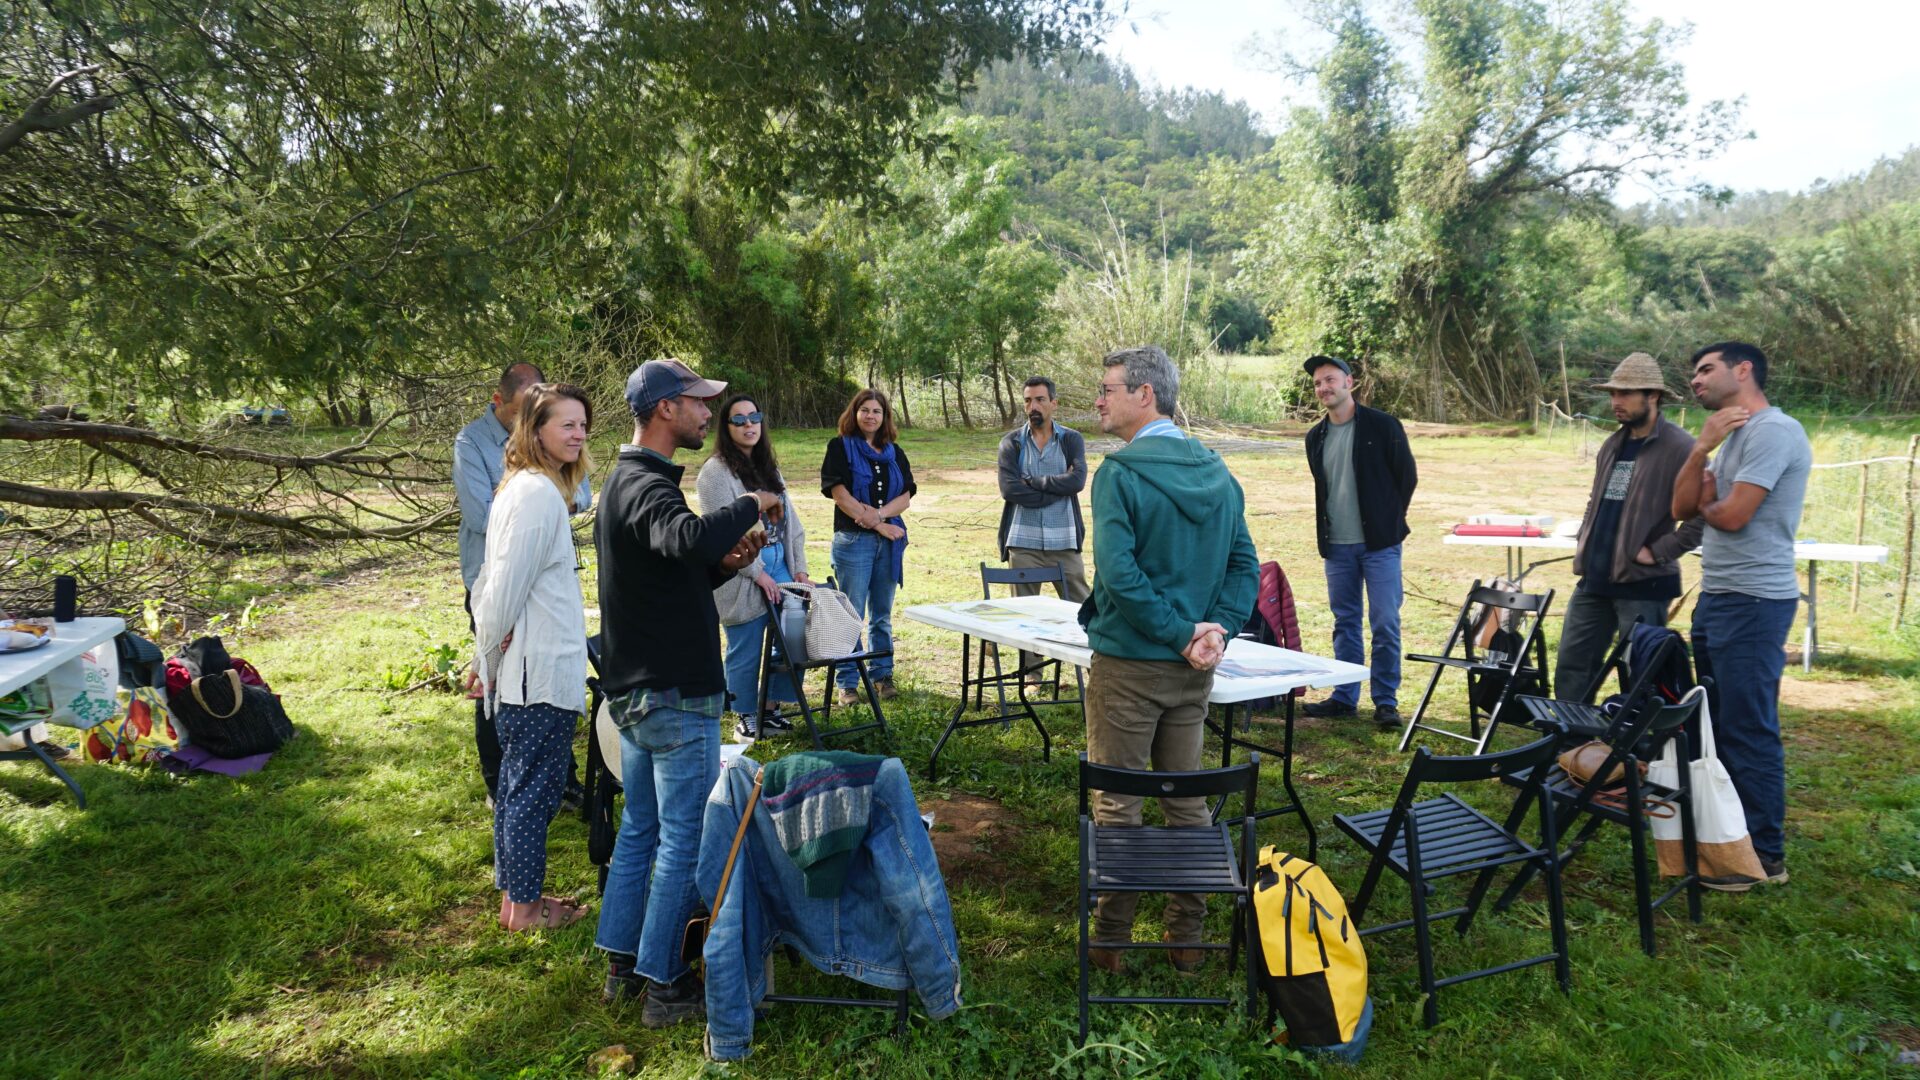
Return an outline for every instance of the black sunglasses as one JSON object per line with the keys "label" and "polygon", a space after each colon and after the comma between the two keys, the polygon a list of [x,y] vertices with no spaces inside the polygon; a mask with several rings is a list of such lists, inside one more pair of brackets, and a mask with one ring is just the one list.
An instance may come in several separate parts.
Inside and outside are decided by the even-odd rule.
{"label": "black sunglasses", "polygon": [[744,427],[750,424],[758,424],[763,422],[763,414],[757,411],[749,413],[732,415],[728,419],[728,423],[734,426]]}

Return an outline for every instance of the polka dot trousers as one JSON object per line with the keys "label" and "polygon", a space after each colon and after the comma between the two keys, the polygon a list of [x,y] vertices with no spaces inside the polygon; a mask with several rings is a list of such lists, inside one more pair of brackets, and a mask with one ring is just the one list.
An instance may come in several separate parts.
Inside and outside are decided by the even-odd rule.
{"label": "polka dot trousers", "polygon": [[500,703],[495,720],[503,753],[495,805],[495,883],[515,904],[539,901],[544,887],[548,825],[562,801],[568,776],[571,748],[579,713],[545,704],[515,705]]}

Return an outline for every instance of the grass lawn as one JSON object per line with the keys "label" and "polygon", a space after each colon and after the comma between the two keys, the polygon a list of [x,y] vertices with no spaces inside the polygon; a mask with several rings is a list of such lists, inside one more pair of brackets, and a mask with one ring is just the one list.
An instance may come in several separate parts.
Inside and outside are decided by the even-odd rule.
{"label": "grass lawn", "polygon": [[[0,968],[1,1077],[581,1076],[599,1048],[625,1043],[647,1077],[701,1074],[699,1030],[644,1031],[637,1011],[602,1008],[591,920],[560,932],[511,936],[494,927],[490,819],[473,759],[470,705],[449,694],[387,692],[384,672],[466,638],[457,570],[450,560],[396,560],[265,600],[235,648],[282,691],[302,734],[264,773],[238,780],[96,765],[76,769],[93,808],[78,812],[52,779],[19,762],[0,766]],[[1261,1042],[1233,1013],[1160,1009],[1096,1009],[1089,1047],[1074,1048],[1074,752],[1085,742],[1073,711],[1051,715],[1057,752],[1043,764],[1032,731],[975,728],[948,744],[938,786],[919,776],[953,699],[958,640],[898,621],[900,699],[889,720],[926,805],[987,807],[990,818],[949,877],[965,966],[965,1008],[952,1019],[891,1038],[886,1014],[780,1007],[758,1027],[754,1057],[726,1071],[739,1076],[1227,1076],[1297,1072],[1386,1077],[1912,1075],[1892,1064],[1893,1047],[1920,1043],[1920,719],[1915,631],[1895,636],[1871,604],[1853,618],[1834,587],[1823,619],[1823,663],[1808,677],[1791,668],[1785,690],[1791,883],[1741,896],[1708,895],[1703,925],[1661,915],[1657,961],[1638,951],[1623,833],[1606,833],[1567,873],[1575,990],[1563,998],[1545,967],[1470,983],[1442,994],[1442,1026],[1422,1029],[1410,936],[1369,939],[1377,1022],[1361,1067],[1313,1066]],[[1441,547],[1440,526],[1476,509],[1580,511],[1592,467],[1561,441],[1467,437],[1415,441],[1423,476],[1406,557],[1405,643],[1436,651],[1467,583],[1498,568],[1499,551]],[[902,606],[978,595],[977,563],[991,559],[999,511],[991,433],[909,432],[919,484]],[[1364,720],[1301,725],[1296,778],[1322,833],[1321,861],[1351,898],[1362,865],[1330,818],[1390,801],[1406,761]],[[1257,546],[1291,572],[1309,648],[1325,649],[1331,625],[1312,543],[1311,489],[1298,451],[1234,454]],[[1545,902],[1537,885],[1511,913],[1485,913],[1465,942],[1441,937],[1442,973],[1542,950]],[[557,892],[595,896],[583,825],[565,816],[552,828],[550,881]],[[1126,992],[1201,992],[1238,983],[1214,969],[1193,981],[1148,964]],[[1815,453],[1904,445],[1906,430],[1819,429]],[[826,573],[829,505],[801,499],[816,576]],[[782,435],[789,476],[811,476],[825,433]],[[1810,514],[1850,523],[1845,479]],[[1265,822],[1265,841],[1304,846],[1297,822]],[[1405,888],[1385,886],[1376,917],[1405,909]],[[1571,587],[1562,563],[1539,571],[1529,584]],[[1146,901],[1138,933],[1157,936],[1158,901]],[[827,991],[830,981],[805,972],[782,984]],[[1412,671],[1402,703],[1418,701]]]}

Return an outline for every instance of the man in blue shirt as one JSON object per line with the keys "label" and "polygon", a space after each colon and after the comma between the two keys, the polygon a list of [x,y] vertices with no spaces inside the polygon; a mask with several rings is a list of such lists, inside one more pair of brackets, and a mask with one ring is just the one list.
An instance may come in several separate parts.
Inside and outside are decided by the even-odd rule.
{"label": "man in blue shirt", "polygon": [[[471,626],[471,590],[485,559],[487,525],[493,497],[503,478],[505,449],[526,388],[546,380],[543,371],[532,363],[520,362],[509,365],[502,374],[487,409],[459,432],[453,443],[453,480],[461,517],[457,543]],[[485,714],[484,702],[475,702],[475,740],[490,807],[496,790],[502,751],[492,719]],[[591,509],[591,484],[584,478],[574,500],[577,514]],[[577,778],[569,781],[567,801],[577,806],[580,792]]]}

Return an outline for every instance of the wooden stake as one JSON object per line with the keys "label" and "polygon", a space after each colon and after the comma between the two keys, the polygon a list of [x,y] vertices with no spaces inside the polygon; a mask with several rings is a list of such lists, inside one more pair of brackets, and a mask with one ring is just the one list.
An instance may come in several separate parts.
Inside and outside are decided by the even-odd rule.
{"label": "wooden stake", "polygon": [[1905,489],[1903,495],[1906,508],[1905,521],[1905,536],[1901,568],[1897,594],[1894,628],[1898,630],[1903,624],[1910,579],[1912,574],[1915,532],[1915,501],[1914,482],[1916,459],[1920,457],[1920,434],[1910,437]]}
{"label": "wooden stake", "polygon": [[[1864,540],[1864,528],[1866,515],[1870,465],[1862,463],[1859,487],[1856,524],[1855,545],[1861,545]],[[1858,612],[1861,577],[1861,563],[1853,563],[1850,602],[1850,612]]]}

